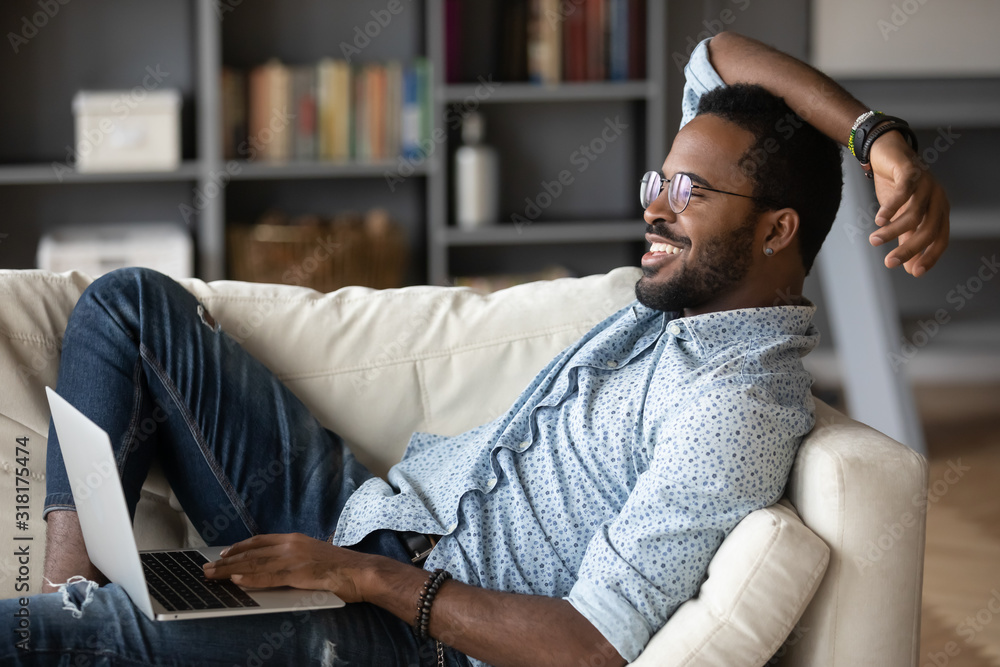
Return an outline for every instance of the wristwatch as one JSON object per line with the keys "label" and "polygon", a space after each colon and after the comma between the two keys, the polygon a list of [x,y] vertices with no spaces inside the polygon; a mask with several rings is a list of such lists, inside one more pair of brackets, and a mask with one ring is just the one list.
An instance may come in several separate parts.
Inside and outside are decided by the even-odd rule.
{"label": "wristwatch", "polygon": [[918,141],[915,133],[905,120],[892,116],[888,116],[881,112],[872,110],[863,114],[855,121],[848,144],[849,148],[854,156],[858,159],[866,176],[870,179],[875,178],[870,163],[870,154],[871,148],[875,141],[884,134],[891,131],[899,131],[913,150],[918,152]]}

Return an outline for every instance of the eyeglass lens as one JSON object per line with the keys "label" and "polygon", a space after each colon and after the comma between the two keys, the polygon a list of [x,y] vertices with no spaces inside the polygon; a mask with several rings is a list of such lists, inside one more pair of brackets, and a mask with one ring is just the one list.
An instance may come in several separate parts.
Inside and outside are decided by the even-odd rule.
{"label": "eyeglass lens", "polygon": [[658,173],[654,171],[648,171],[644,176],[641,183],[640,194],[640,203],[643,209],[647,209],[659,195],[662,187],[662,180]]}
{"label": "eyeglass lens", "polygon": [[[692,183],[690,177],[682,173],[678,173],[669,181],[668,194],[668,203],[672,211],[679,213],[683,212],[690,200],[692,189]],[[664,181],[657,172],[651,171],[646,173],[642,181],[640,195],[640,201],[644,210],[659,196]]]}

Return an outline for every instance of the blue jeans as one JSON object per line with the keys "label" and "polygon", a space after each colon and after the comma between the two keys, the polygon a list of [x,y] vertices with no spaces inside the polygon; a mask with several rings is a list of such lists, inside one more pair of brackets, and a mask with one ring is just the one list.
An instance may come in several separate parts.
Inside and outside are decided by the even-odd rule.
{"label": "blue jeans", "polygon": [[[159,458],[167,479],[195,527],[209,544],[228,544],[262,533],[300,532],[325,541],[331,537],[348,496],[372,474],[357,462],[338,435],[320,425],[298,398],[225,332],[197,299],[169,277],[148,269],[122,269],[98,278],[85,290],[72,314],[64,336],[57,391],[110,434],[129,510],[133,519],[141,487],[154,455]],[[417,642],[408,624],[373,604],[355,603],[339,609],[154,623],[137,610],[121,588],[114,583],[88,592],[86,584],[74,584],[62,592],[29,597],[30,635],[26,652],[8,638],[0,644],[0,664],[179,665],[436,665],[434,641]],[[45,511],[75,508],[54,428],[49,430]],[[392,531],[375,531],[352,549],[411,562],[399,536]],[[10,624],[22,606],[17,599],[0,601],[0,617]],[[448,665],[469,665],[467,657],[446,648]]]}

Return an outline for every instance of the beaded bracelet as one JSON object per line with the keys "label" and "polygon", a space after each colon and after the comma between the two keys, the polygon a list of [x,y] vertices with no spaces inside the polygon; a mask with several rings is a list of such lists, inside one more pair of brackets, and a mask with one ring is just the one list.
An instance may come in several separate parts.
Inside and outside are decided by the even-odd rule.
{"label": "beaded bracelet", "polygon": [[429,617],[433,601],[442,583],[451,577],[450,573],[438,567],[429,576],[422,589],[418,602],[417,613],[413,624],[416,637],[422,641],[428,639]]}

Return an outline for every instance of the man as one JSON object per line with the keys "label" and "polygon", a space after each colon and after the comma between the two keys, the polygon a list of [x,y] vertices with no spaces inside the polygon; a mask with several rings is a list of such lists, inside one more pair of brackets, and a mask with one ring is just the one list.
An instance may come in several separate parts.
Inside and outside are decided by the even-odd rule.
{"label": "man", "polygon": [[[156,443],[173,488],[196,525],[223,507],[238,517],[216,543],[235,543],[205,574],[251,586],[288,585],[332,590],[352,605],[312,614],[273,654],[275,664],[379,664],[587,664],[597,655],[613,665],[631,661],[681,603],[696,593],[715,548],[742,517],[780,498],[798,443],[813,423],[810,383],[798,359],[816,343],[812,306],[800,297],[802,282],[836,213],[840,190],[840,154],[828,137],[845,144],[855,120],[867,110],[817,71],[749,39],[725,33],[698,47],[688,67],[684,124],[658,174],[644,181],[648,252],[633,304],[612,315],[551,362],[500,419],[453,438],[416,434],[386,483],[359,467],[336,435],[318,425],[292,394],[219,330],[207,313],[177,284],[147,271],[117,271],[94,282],[82,296],[65,334],[58,389],[111,433],[131,510],[155,447],[134,430],[155,399],[173,406]],[[67,652],[129,664],[237,664],[282,622],[266,616],[173,623],[148,622],[118,586],[32,597],[32,652],[0,654],[39,664]],[[933,265],[947,244],[947,200],[928,172],[917,167],[902,132],[878,137],[870,154],[881,206],[872,242],[902,241],[885,262],[918,276]],[[54,435],[50,432],[47,578],[56,584],[74,575],[100,578],[86,558]],[[440,567],[454,576],[438,586],[427,613],[429,640],[417,641],[409,629],[431,571]],[[413,567],[402,537],[405,530],[440,538],[421,568]],[[252,471],[275,456],[287,464],[283,475],[258,494],[250,493]],[[749,86],[722,87],[723,83],[759,83],[812,123],[802,123],[768,92]],[[746,160],[771,138],[779,142],[764,160]],[[783,119],[794,131],[772,136]],[[10,619],[15,607],[4,601],[0,613]],[[813,92],[827,91],[817,106]]]}

